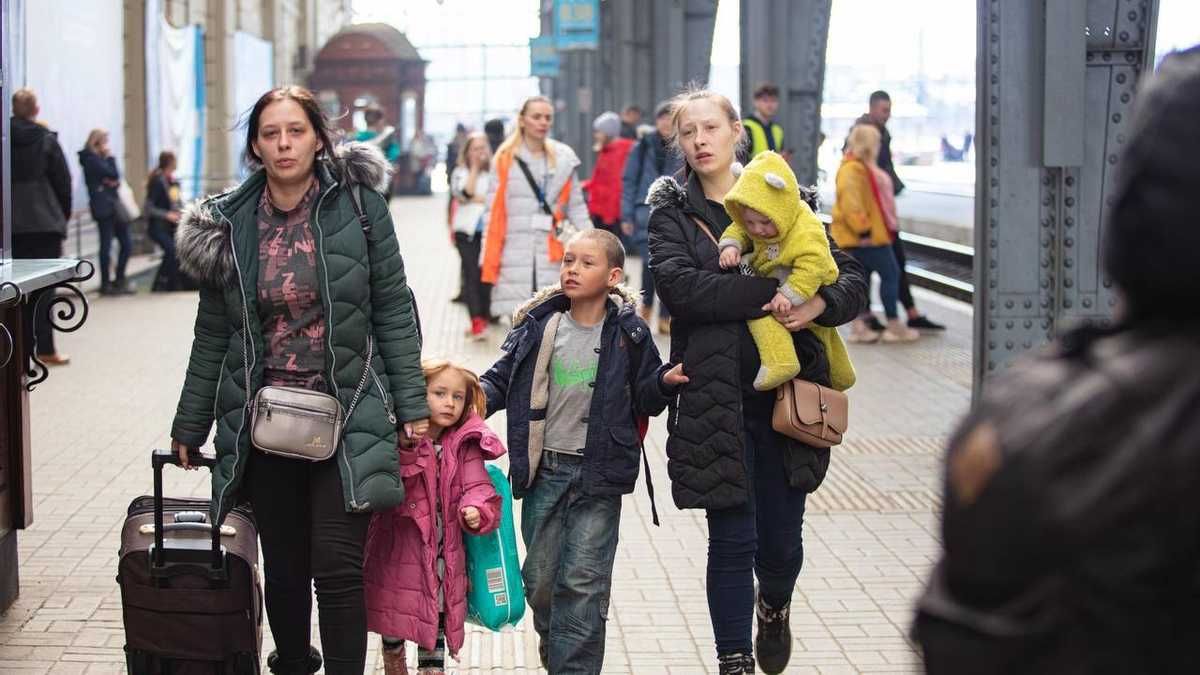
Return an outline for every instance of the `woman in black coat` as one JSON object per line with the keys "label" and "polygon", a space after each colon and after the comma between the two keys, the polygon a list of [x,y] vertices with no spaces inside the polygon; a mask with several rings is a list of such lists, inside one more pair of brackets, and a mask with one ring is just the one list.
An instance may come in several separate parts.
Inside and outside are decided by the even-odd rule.
{"label": "woman in black coat", "polygon": [[[830,451],[801,445],[773,431],[770,423],[774,393],[757,391],[751,386],[760,361],[746,320],[761,317],[777,288],[777,281],[720,269],[716,244],[701,228],[701,223],[717,238],[731,221],[720,202],[735,180],[730,168],[744,136],[739,117],[727,98],[707,91],[687,92],[676,99],[673,122],[676,141],[686,160],[687,183],[683,187],[670,177],[659,179],[650,189],[649,248],[657,290],[673,316],[671,362],[680,363],[690,380],[669,408],[667,450],[673,498],[679,508],[705,508],[709,525],[708,599],[721,673],[754,673],[754,659],[751,655],[751,618],[757,608],[759,631],[755,646],[760,668],[767,673],[783,672],[790,656],[791,638],[788,617],[791,596],[803,562],[802,521],[807,493],[819,487],[828,466]],[[810,301],[776,317],[792,332],[805,379],[829,385],[829,366],[821,343],[806,327],[812,322],[833,327],[850,321],[867,306],[867,284],[861,266],[829,242],[840,271],[839,279]],[[760,589],[756,602],[754,587],[756,573]]]}
{"label": "woman in black coat", "polygon": [[147,235],[163,250],[163,258],[152,287],[151,291],[175,291],[181,288],[179,266],[176,251],[175,233],[181,216],[182,205],[180,186],[174,175],[177,165],[176,155],[170,151],[162,151],[159,156],[158,166],[150,175],[147,182],[147,193],[144,210],[147,220]]}
{"label": "woman in black coat", "polygon": [[[90,132],[84,148],[78,154],[89,196],[89,206],[99,232],[99,258],[102,284],[100,293],[105,295],[134,293],[133,289],[126,279],[126,268],[131,251],[130,224],[123,219],[118,210],[120,180],[121,176],[111,152],[108,133],[102,129],[95,129]],[[111,243],[114,236],[118,239],[119,250],[115,270],[111,266]]]}

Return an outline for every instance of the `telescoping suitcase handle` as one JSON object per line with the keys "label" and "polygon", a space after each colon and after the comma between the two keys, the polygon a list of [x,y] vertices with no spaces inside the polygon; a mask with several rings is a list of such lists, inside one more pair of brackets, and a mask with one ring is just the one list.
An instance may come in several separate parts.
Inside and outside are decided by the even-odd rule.
{"label": "telescoping suitcase handle", "polygon": [[[157,449],[152,452],[152,463],[154,474],[154,548],[150,557],[151,571],[153,576],[170,576],[175,573],[192,570],[202,566],[205,574],[213,578],[223,578],[225,574],[224,554],[221,544],[221,527],[210,523],[207,529],[211,531],[211,550],[207,552],[193,548],[179,550],[179,560],[168,560],[168,550],[164,547],[164,532],[174,529],[196,531],[198,523],[194,522],[179,523],[180,527],[175,527],[171,524],[164,525],[162,474],[165,465],[182,466],[178,454],[169,450]],[[216,457],[210,454],[195,453],[188,456],[190,465],[207,467],[211,471],[216,465]]]}

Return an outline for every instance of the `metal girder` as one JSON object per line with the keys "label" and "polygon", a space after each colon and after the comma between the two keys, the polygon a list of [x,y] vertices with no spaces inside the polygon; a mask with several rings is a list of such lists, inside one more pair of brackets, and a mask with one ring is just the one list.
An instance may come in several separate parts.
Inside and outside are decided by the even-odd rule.
{"label": "metal girder", "polygon": [[[580,175],[589,175],[593,162],[591,125],[594,117],[606,110],[619,112],[628,104],[636,104],[645,111],[644,122],[651,116],[657,103],[675,94],[688,82],[707,82],[717,0],[667,0],[651,2],[640,0],[606,0],[601,3],[599,50],[561,51],[559,77],[542,79],[542,91],[556,101],[555,138],[574,147],[582,162]],[[552,2],[544,1],[542,7],[542,35],[553,35]]]}
{"label": "metal girder", "polygon": [[801,183],[814,184],[817,178],[817,158],[820,130],[820,114],[825,66],[825,57],[832,0],[741,0],[741,105],[744,116],[753,113],[752,92],[755,83],[769,79],[781,88],[780,110],[777,120],[784,128],[785,147],[793,151],[792,167]]}
{"label": "metal girder", "polygon": [[1158,0],[978,0],[977,113],[974,388],[977,396],[989,377],[1022,353],[1051,340],[1057,333],[1084,320],[1107,321],[1117,300],[1100,264],[1100,245],[1120,150],[1138,79],[1151,63]]}

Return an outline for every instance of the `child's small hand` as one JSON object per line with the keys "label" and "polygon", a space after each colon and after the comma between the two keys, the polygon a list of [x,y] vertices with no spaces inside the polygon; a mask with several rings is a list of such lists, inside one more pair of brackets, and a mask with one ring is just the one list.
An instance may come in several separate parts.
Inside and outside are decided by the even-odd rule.
{"label": "child's small hand", "polygon": [[781,293],[777,293],[764,309],[773,313],[785,313],[791,311],[793,305],[789,299]]}
{"label": "child's small hand", "polygon": [[719,258],[719,263],[722,268],[727,269],[737,267],[740,262],[741,256],[739,251],[736,247],[728,246],[721,250]]}
{"label": "child's small hand", "polygon": [[683,372],[683,367],[681,363],[674,366],[663,375],[663,383],[669,387],[674,387],[686,383],[690,380]]}
{"label": "child's small hand", "polygon": [[470,530],[478,530],[481,524],[481,516],[479,511],[476,507],[470,506],[461,508],[461,514],[466,525]]}

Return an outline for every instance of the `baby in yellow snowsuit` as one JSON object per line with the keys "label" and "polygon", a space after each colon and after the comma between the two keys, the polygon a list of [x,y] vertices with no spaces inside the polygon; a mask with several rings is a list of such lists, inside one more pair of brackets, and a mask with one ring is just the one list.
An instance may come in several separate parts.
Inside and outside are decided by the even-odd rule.
{"label": "baby in yellow snowsuit", "polygon": [[[724,199],[724,206],[734,222],[722,233],[719,244],[721,267],[737,267],[744,252],[754,246],[747,263],[760,276],[777,278],[782,283],[771,303],[773,311],[787,311],[810,300],[821,286],[836,282],[839,272],[831,253],[823,224],[801,198],[796,177],[784,159],[774,152],[765,151],[741,168],[739,178]],[[748,321],[751,334],[759,350],[761,366],[753,386],[762,391],[770,390],[794,378],[801,369],[790,332],[771,315]],[[809,328],[823,344],[829,361],[832,386],[838,390],[846,390],[855,383],[855,373],[844,344],[836,329],[812,324]]]}

